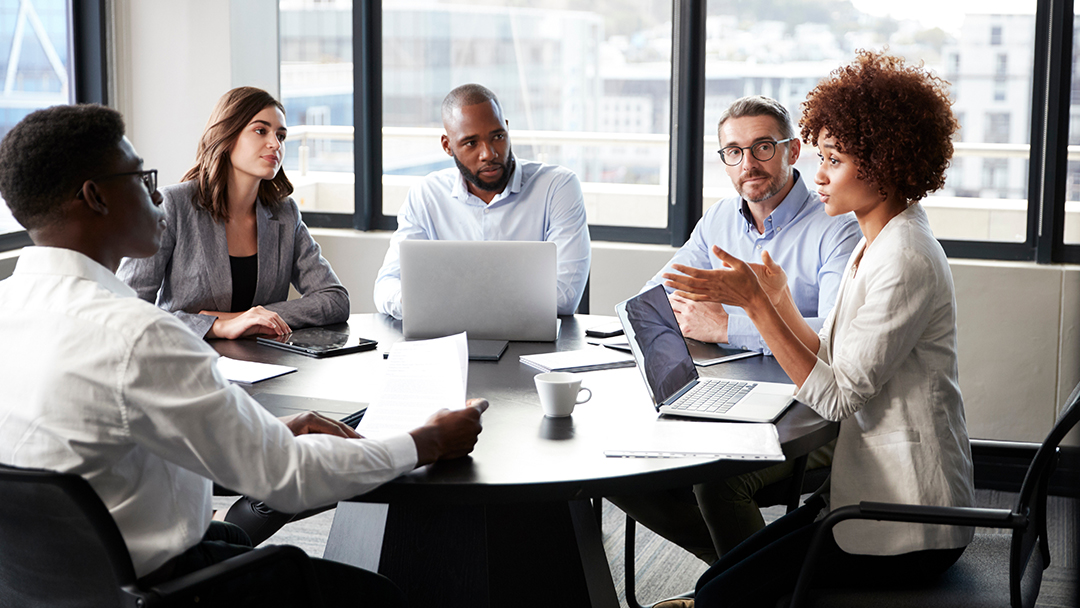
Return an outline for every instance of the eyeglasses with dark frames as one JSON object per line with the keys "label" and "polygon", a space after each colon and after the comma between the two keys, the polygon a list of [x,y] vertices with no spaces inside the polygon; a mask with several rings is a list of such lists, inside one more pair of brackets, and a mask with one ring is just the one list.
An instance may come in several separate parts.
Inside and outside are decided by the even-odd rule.
{"label": "eyeglasses with dark frames", "polygon": [[759,161],[763,162],[771,160],[775,156],[777,145],[789,142],[796,138],[792,137],[777,141],[769,140],[756,142],[750,146],[743,147],[735,146],[729,146],[717,151],[725,165],[736,166],[742,163],[744,158],[743,154],[743,150],[749,150],[751,155]]}
{"label": "eyeglasses with dark frames", "polygon": [[157,177],[158,171],[154,169],[146,170],[132,171],[99,176],[87,181],[101,181],[118,177],[133,175],[138,175],[146,188],[151,195],[157,190]]}

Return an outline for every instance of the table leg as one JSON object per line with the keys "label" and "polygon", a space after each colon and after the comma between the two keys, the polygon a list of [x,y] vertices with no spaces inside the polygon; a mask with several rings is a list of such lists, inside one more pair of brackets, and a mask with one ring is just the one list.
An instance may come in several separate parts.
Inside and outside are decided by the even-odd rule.
{"label": "table leg", "polygon": [[588,500],[550,503],[499,505],[394,504],[381,514],[376,506],[363,503],[340,503],[323,557],[372,569],[373,529],[384,519],[385,529],[377,569],[400,586],[413,606],[467,607],[543,606],[616,608],[618,604],[599,529]]}

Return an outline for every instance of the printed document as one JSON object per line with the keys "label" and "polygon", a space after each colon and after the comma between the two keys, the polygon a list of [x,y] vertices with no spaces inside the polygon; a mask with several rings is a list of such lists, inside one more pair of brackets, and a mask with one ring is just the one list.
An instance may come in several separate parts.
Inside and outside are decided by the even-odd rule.
{"label": "printed document", "polygon": [[442,409],[462,409],[465,405],[468,363],[468,346],[465,333],[429,340],[396,342],[390,349],[385,380],[381,394],[370,404],[356,431],[366,437],[379,438],[406,432],[421,426],[436,412]]}

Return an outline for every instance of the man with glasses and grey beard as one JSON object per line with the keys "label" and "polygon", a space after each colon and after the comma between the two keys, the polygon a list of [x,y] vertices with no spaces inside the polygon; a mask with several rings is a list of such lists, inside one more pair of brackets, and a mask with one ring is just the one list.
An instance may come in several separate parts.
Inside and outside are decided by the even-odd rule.
{"label": "man with glasses and grey beard", "polygon": [[441,138],[442,149],[454,159],[456,167],[433,172],[411,188],[397,218],[399,227],[392,238],[374,287],[374,301],[379,311],[397,318],[402,317],[399,244],[406,239],[485,241],[553,241],[557,248],[557,310],[560,315],[575,314],[589,275],[591,249],[581,186],[573,172],[562,167],[515,158],[510,143],[508,125],[498,100],[490,90],[475,83],[456,87],[444,99],[441,110],[445,133]]}
{"label": "man with glasses and grey beard", "polygon": [[[721,116],[718,126],[719,154],[739,196],[720,200],[706,211],[683,247],[642,289],[664,284],[663,274],[673,272],[672,264],[711,269],[723,267],[711,249],[716,245],[738,258],[753,263],[767,254],[785,270],[794,301],[812,328],[819,331],[834,304],[845,264],[862,235],[853,214],[829,218],[815,191],[811,192],[794,166],[802,147],[785,108],[773,99],[752,95],[735,101]],[[710,563],[765,525],[753,495],[764,486],[791,477],[793,465],[785,463],[745,475],[696,485],[692,496],[686,490],[611,498],[639,522]],[[705,342],[724,343],[769,354],[768,348],[746,314],[740,308],[682,299],[668,289],[670,301],[684,336]],[[808,469],[831,465],[832,444],[810,454]]]}

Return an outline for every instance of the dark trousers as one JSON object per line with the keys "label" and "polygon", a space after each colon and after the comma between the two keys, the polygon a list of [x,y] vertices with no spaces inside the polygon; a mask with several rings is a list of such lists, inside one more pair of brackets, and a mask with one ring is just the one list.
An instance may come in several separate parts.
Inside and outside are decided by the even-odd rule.
{"label": "dark trousers", "polygon": [[[697,584],[695,607],[700,608],[727,606],[756,606],[773,607],[780,598],[792,592],[813,538],[819,526],[814,520],[824,506],[824,499],[816,497],[805,505],[761,530],[723,556],[702,575]],[[875,587],[929,580],[946,571],[963,553],[964,548],[920,551],[892,556],[851,555],[840,549],[830,534],[824,550],[815,557],[817,565],[811,587],[830,588]]]}
{"label": "dark trousers", "polygon": [[[312,564],[324,602],[328,606],[351,606],[379,608],[399,608],[407,605],[405,595],[388,579],[378,574],[336,562],[312,558]],[[213,521],[202,541],[140,580],[143,585],[150,586],[188,574],[252,550],[252,544],[246,533],[239,527],[225,522]],[[266,572],[266,577],[274,577],[276,573]],[[257,582],[247,584],[257,587]],[[269,605],[274,605],[271,597]]]}

